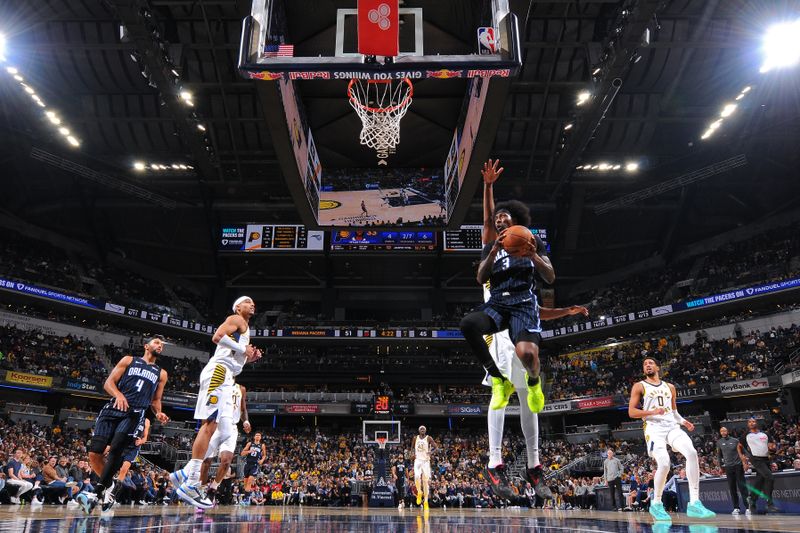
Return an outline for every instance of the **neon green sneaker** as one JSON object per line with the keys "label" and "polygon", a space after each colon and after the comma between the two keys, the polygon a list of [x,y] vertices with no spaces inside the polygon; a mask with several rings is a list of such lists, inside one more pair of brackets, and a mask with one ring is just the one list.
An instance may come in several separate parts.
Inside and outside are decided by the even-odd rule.
{"label": "neon green sneaker", "polygon": [[542,379],[541,374],[535,385],[530,385],[529,382],[530,379],[526,372],[526,383],[528,383],[528,390],[527,400],[528,406],[533,413],[538,413],[543,410],[545,403],[544,394],[542,388]]}
{"label": "neon green sneaker", "polygon": [[656,503],[651,503],[649,508],[649,512],[654,518],[657,521],[671,522],[672,520],[669,514],[665,510],[662,502]]}
{"label": "neon green sneaker", "polygon": [[514,386],[508,379],[504,378],[491,377],[492,387],[492,397],[490,403],[490,410],[496,410],[504,408],[508,405],[510,397],[514,391]]}
{"label": "neon green sneaker", "polygon": [[708,509],[698,500],[694,502],[690,502],[687,506],[687,516],[693,518],[712,518],[716,516],[716,513]]}

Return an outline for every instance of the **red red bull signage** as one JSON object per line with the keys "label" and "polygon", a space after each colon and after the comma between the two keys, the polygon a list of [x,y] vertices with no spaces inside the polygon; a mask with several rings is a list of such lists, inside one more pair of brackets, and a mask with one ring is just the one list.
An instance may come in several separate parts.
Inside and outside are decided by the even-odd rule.
{"label": "red red bull signage", "polygon": [[327,70],[293,71],[279,72],[266,70],[260,71],[246,71],[246,76],[251,79],[273,81],[282,79],[297,80],[347,80],[351,79],[374,80],[394,80],[407,78],[412,80],[425,79],[480,78],[500,77],[507,78],[512,75],[512,69],[468,69],[454,70],[444,68],[436,70],[410,70],[390,72],[374,72],[339,70]]}

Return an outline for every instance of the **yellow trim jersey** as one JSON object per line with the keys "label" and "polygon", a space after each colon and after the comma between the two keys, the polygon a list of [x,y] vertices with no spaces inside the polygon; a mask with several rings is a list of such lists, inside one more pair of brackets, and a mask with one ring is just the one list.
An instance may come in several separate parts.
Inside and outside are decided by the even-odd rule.
{"label": "yellow trim jersey", "polygon": [[642,409],[647,411],[654,410],[658,408],[665,408],[665,413],[661,415],[652,415],[643,417],[645,428],[651,424],[656,425],[661,427],[678,425],[674,417],[672,407],[672,402],[673,398],[672,391],[667,383],[662,380],[659,385],[655,385],[643,380],[642,383],[644,390],[642,402],[643,406]]}

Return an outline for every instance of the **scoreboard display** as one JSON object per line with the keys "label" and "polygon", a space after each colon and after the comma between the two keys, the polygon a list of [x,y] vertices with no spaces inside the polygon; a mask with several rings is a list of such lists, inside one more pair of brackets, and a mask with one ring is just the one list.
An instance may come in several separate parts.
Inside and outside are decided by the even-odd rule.
{"label": "scoreboard display", "polygon": [[[472,224],[470,225],[463,225],[457,230],[448,230],[444,232],[444,252],[479,252],[483,249],[482,238],[482,232],[483,226],[478,224]],[[550,253],[550,245],[547,236],[547,230],[543,228],[529,228],[533,235],[538,235],[546,245],[547,252]]]}
{"label": "scoreboard display", "polygon": [[419,251],[436,251],[437,243],[436,231],[382,231],[363,229],[345,230],[331,232],[331,251],[371,251],[394,250]]}
{"label": "scoreboard display", "polygon": [[295,225],[233,224],[222,226],[219,244],[219,251],[243,251],[247,252],[260,251],[324,250],[324,231],[309,231],[304,226]]}

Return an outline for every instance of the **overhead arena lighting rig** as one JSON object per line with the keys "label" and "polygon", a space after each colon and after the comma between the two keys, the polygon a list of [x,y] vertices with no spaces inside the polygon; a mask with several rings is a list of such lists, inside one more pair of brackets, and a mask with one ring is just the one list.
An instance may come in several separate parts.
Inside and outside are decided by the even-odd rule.
{"label": "overhead arena lighting rig", "polygon": [[[182,85],[177,66],[173,62],[170,52],[170,44],[162,37],[162,31],[146,2],[138,0],[109,0],[109,4],[113,9],[121,24],[121,41],[131,43],[133,50],[130,54],[131,59],[136,62],[149,85],[159,91],[163,103],[170,115],[174,118],[179,137],[191,156],[199,174],[207,178],[216,177],[220,174],[215,162],[215,153],[205,125],[194,110],[195,106],[194,96],[188,88]],[[138,169],[134,164],[134,171]]]}
{"label": "overhead arena lighting rig", "polygon": [[640,59],[638,51],[641,46],[646,46],[649,40],[649,26],[653,23],[658,12],[664,8],[667,2],[663,0],[625,0],[611,31],[605,41],[603,51],[598,62],[591,67],[591,81],[593,88],[582,91],[576,95],[576,110],[575,119],[569,123],[570,127],[563,130],[560,149],[557,153],[558,159],[551,172],[560,180],[549,198],[554,200],[567,180],[575,171],[581,157],[594,136],[622,85],[622,81],[632,65]]}

